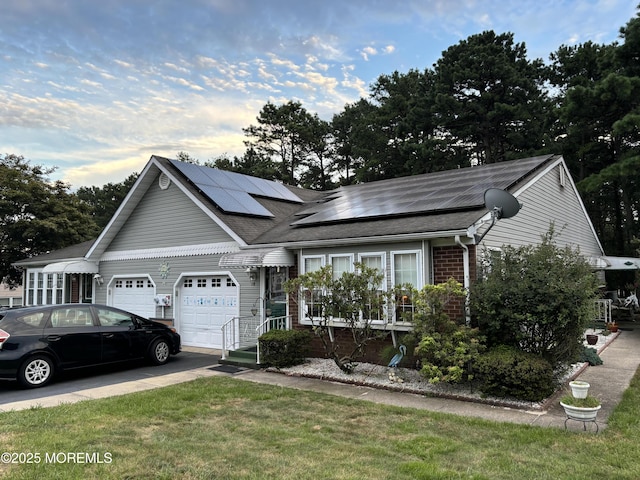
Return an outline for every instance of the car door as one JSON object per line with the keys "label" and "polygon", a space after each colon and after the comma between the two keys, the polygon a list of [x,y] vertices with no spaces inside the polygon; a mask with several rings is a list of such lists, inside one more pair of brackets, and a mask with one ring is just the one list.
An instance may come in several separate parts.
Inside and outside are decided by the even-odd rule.
{"label": "car door", "polygon": [[52,308],[50,317],[44,330],[43,338],[48,347],[59,359],[63,368],[74,368],[97,364],[101,362],[102,340],[99,330],[95,325],[90,307],[78,304],[78,306],[65,305],[58,308]]}
{"label": "car door", "polygon": [[144,351],[140,347],[142,343],[144,332],[137,328],[137,324],[134,314],[122,310],[104,306],[94,306],[102,338],[102,362],[109,362],[121,361],[129,359],[144,356]]}

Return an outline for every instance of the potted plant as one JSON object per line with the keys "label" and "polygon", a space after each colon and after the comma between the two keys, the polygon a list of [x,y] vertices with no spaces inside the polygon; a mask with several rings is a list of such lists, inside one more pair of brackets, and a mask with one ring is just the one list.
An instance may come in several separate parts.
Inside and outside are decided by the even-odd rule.
{"label": "potted plant", "polygon": [[618,331],[618,325],[615,321],[607,324],[607,329],[612,333],[614,333]]}
{"label": "potted plant", "polygon": [[575,380],[568,383],[570,387],[572,392],[572,396],[577,399],[583,399],[588,396],[588,392],[590,385],[588,382]]}
{"label": "potted plant", "polygon": [[563,408],[568,418],[585,422],[590,421],[595,421],[598,412],[601,408],[601,402],[595,397],[588,395],[584,398],[576,398],[572,395],[568,394],[561,397],[560,404]]}

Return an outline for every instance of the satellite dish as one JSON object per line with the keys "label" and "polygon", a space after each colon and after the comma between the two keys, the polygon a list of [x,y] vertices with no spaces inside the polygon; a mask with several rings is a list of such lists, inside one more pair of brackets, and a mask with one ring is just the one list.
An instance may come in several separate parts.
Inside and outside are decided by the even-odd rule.
{"label": "satellite dish", "polygon": [[492,223],[481,236],[474,236],[476,244],[478,244],[495,224],[498,219],[505,218],[510,218],[514,216],[519,212],[521,205],[513,195],[503,189],[492,188],[485,191],[484,196],[486,208],[491,211]]}
{"label": "satellite dish", "polygon": [[486,208],[492,212],[492,215],[496,215],[497,219],[506,218],[510,218],[514,216],[519,212],[521,205],[514,196],[507,191],[495,188],[492,188],[485,191],[484,196]]}

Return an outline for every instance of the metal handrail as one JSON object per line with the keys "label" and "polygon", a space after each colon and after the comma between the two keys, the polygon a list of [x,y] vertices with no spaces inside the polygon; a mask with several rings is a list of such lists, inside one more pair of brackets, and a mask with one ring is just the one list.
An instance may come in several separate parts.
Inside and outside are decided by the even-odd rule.
{"label": "metal handrail", "polygon": [[[286,316],[274,317],[268,317],[256,327],[256,332],[257,340],[262,335],[273,329],[284,330],[291,330],[291,314]],[[261,363],[260,352],[260,345],[258,340],[256,343],[256,362],[258,365]]]}
{"label": "metal handrail", "polygon": [[595,302],[596,307],[595,318],[596,321],[603,321],[606,325],[612,321],[612,299],[597,299]]}
{"label": "metal handrail", "polygon": [[230,324],[233,324],[233,328],[231,329],[232,345],[235,345],[235,334],[236,330],[235,325],[235,321],[240,319],[238,317],[233,317],[224,324],[223,324],[221,328],[222,334],[222,350],[221,359],[224,360],[227,358],[226,351],[227,353],[227,347],[226,343],[228,333],[227,329]]}
{"label": "metal handrail", "polygon": [[253,316],[245,316],[241,317],[233,317],[221,326],[222,336],[222,349],[221,360],[227,359],[227,352],[231,350],[235,350],[239,348],[250,347],[257,344],[257,334],[261,325],[255,326],[259,319]]}

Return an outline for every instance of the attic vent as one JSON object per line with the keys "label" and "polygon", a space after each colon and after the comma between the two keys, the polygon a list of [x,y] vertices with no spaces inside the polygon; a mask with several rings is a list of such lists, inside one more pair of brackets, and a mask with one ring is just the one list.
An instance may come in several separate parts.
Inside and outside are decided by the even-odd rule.
{"label": "attic vent", "polygon": [[160,189],[165,190],[168,188],[171,182],[169,178],[165,173],[161,173],[160,177],[159,178],[159,185]]}
{"label": "attic vent", "polygon": [[564,168],[561,166],[560,165],[559,172],[559,183],[560,187],[565,187],[566,181],[565,174],[566,176]]}

